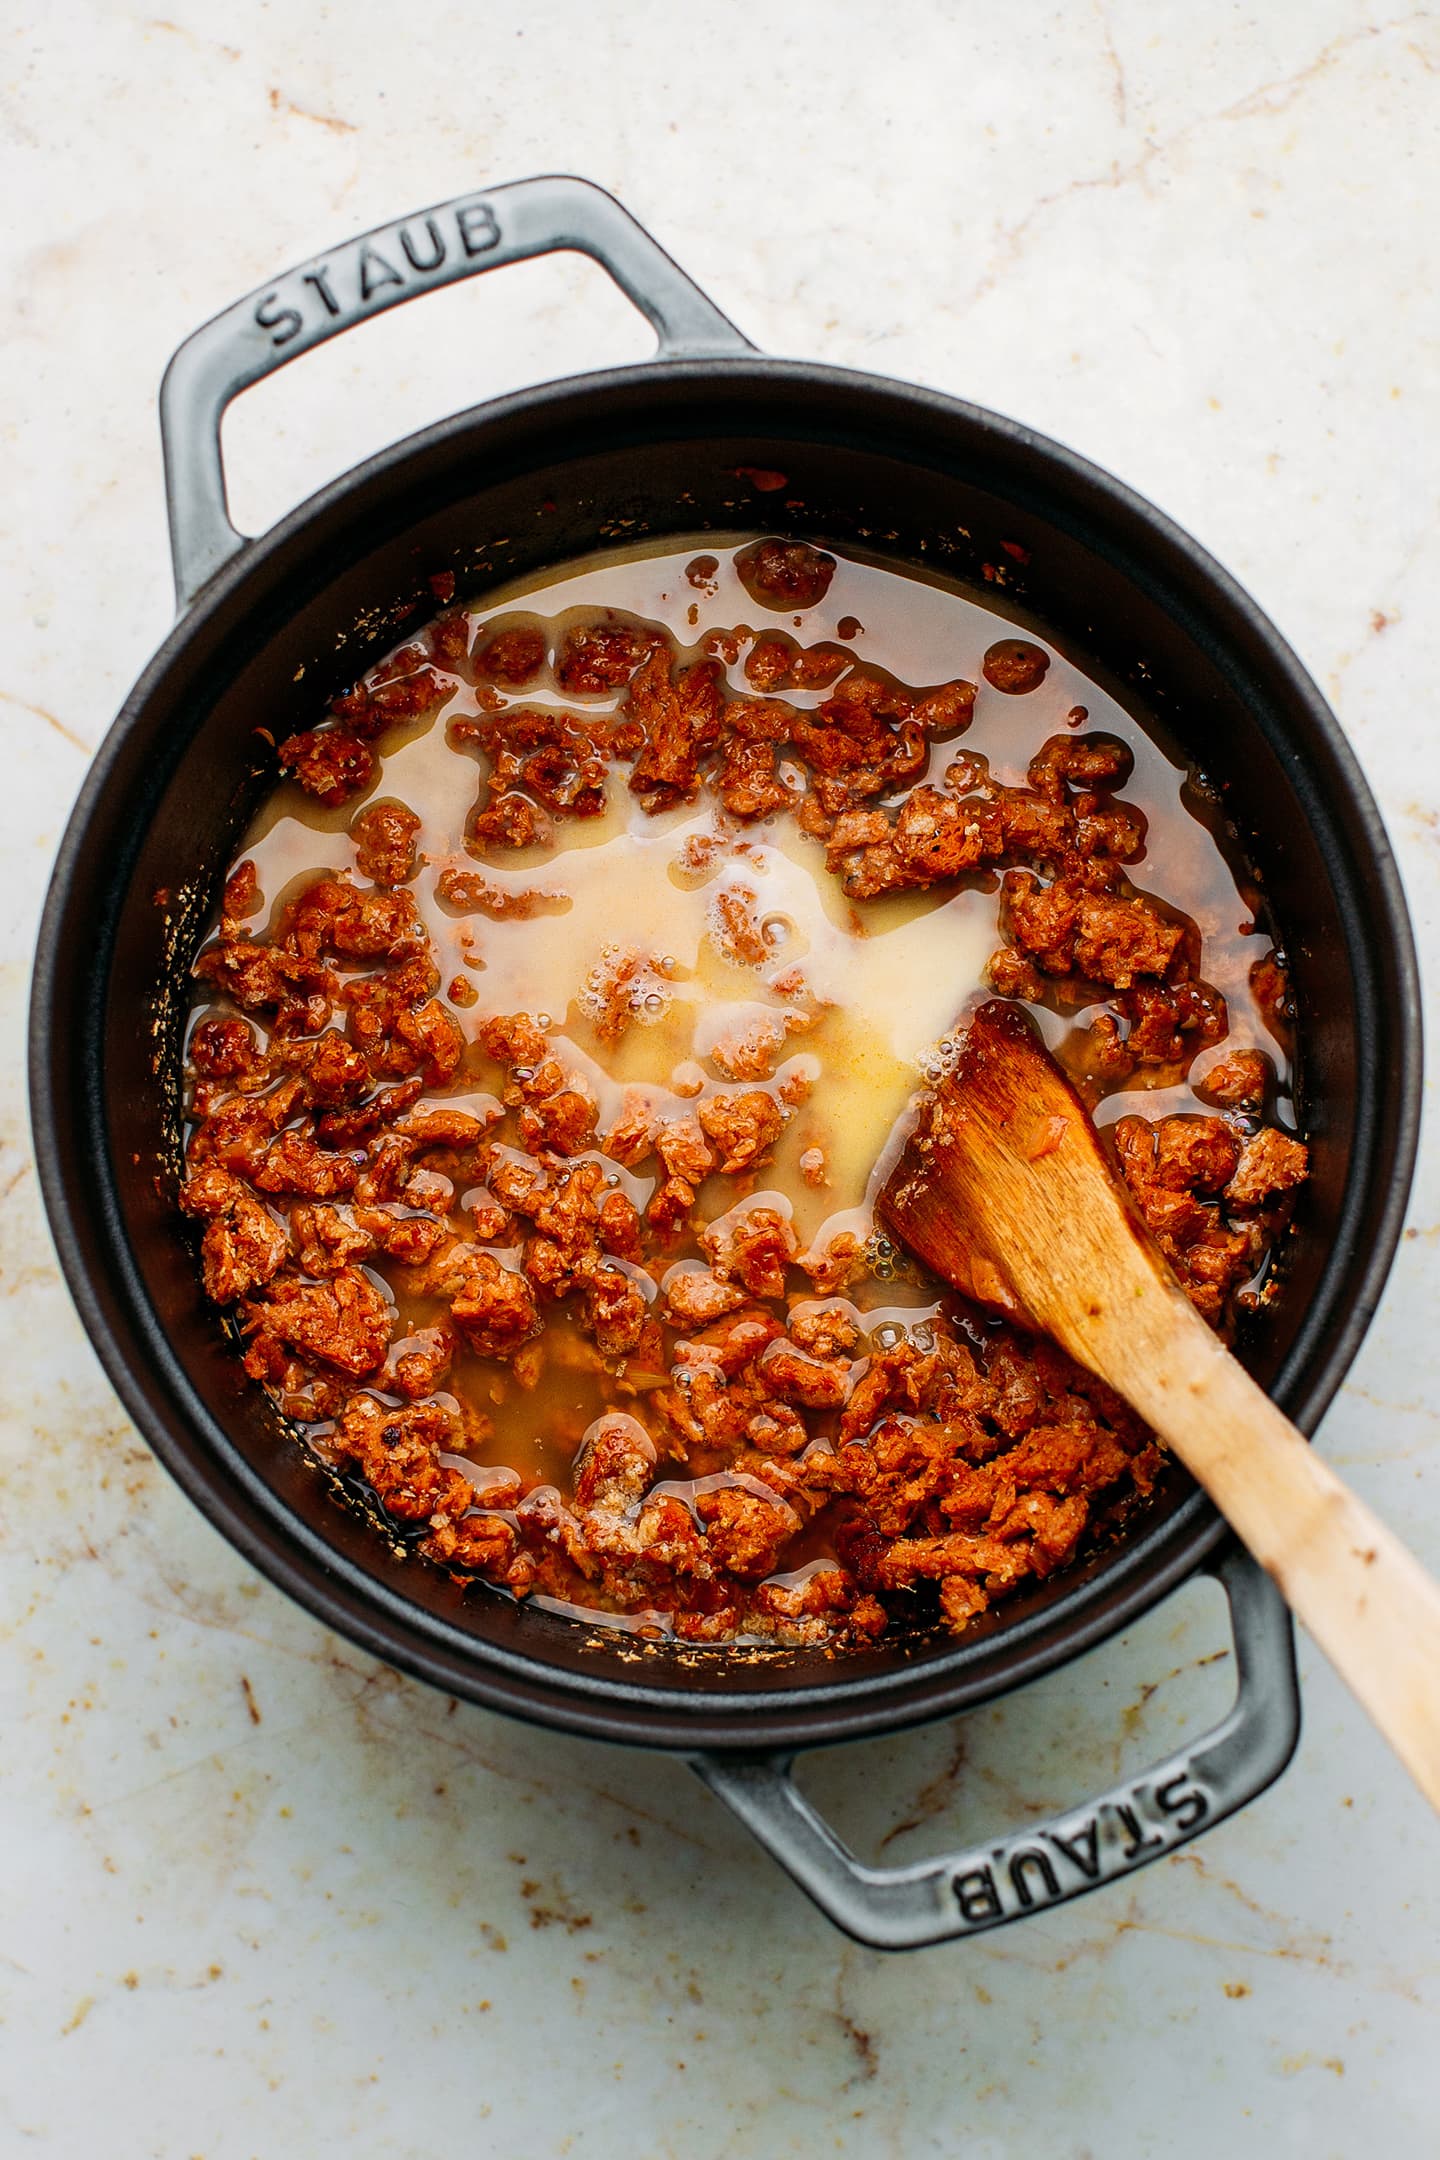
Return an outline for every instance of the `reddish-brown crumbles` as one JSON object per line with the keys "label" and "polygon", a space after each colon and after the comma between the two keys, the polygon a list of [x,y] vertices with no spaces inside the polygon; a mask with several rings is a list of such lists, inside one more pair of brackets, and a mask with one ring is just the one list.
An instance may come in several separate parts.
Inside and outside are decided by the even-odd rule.
{"label": "reddish-brown crumbles", "polygon": [[[1165,1467],[1155,1440],[1119,1399],[1063,1356],[966,1306],[874,1234],[848,1119],[868,1088],[897,1087],[896,1115],[922,1072],[882,1056],[847,1005],[846,967],[820,950],[943,921],[981,931],[949,981],[901,983],[886,1009],[938,997],[939,1035],[990,990],[1032,1004],[1103,1126],[1138,1210],[1195,1306],[1222,1331],[1275,1294],[1272,1255],[1309,1164],[1284,1123],[1292,1000],[1283,961],[1255,928],[1259,897],[1175,795],[1136,790],[1138,728],[1060,655],[955,598],[962,635],[904,676],[908,585],[791,537],[663,559],[654,588],[691,626],[687,648],[647,613],[527,593],[524,616],[455,606],[453,574],[435,578],[438,619],[276,747],[285,792],[230,872],[212,937],[197,960],[182,1211],[193,1222],[204,1292],[232,1315],[246,1368],[331,1465],[362,1484],[422,1559],[500,1590],[686,1641],[862,1645],[913,1621],[963,1630],[995,1600],[1046,1579],[1125,1525]],[[648,911],[626,920],[623,845],[651,866]],[[568,984],[550,1012],[522,989],[527,951],[542,980]],[[825,890],[813,916],[792,917],[800,872]]]}
{"label": "reddish-brown crumbles", "polygon": [[764,606],[778,610],[814,608],[826,595],[836,568],[834,557],[805,543],[767,538],[741,550],[735,559],[736,570],[747,592]]}
{"label": "reddish-brown crumbles", "polygon": [[404,804],[376,802],[357,814],[349,829],[356,843],[356,865],[360,873],[377,885],[396,886],[405,884],[416,874],[416,838],[422,821]]}

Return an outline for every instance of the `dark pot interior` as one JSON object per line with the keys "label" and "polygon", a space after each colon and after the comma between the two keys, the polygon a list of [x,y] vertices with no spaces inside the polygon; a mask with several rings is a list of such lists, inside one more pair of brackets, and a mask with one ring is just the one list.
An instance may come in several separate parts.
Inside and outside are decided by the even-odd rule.
{"label": "dark pot interior", "polygon": [[[1199,1496],[1177,1484],[1118,1546],[1005,1607],[973,1636],[848,1658],[641,1649],[394,1559],[377,1533],[343,1507],[248,1383],[201,1292],[172,1208],[178,1031],[195,943],[257,784],[256,724],[278,736],[311,723],[324,699],[395,641],[407,608],[434,609],[426,577],[453,568],[462,594],[616,542],[699,531],[781,530],[981,581],[984,562],[1007,564],[1006,594],[1060,645],[1134,690],[1221,786],[1285,934],[1298,1006],[1304,1118],[1315,1164],[1291,1245],[1286,1292],[1246,1352],[1253,1369],[1297,1421],[1311,1427],[1335,1390],[1370,1318],[1394,1247],[1414,1150],[1420,1038],[1409,930],[1393,864],[1374,806],[1325,706],[1275,633],[1235,586],[1174,528],[1090,466],[1008,424],[935,395],[799,364],[738,360],[660,365],[552,386],[465,415],[381,457],[318,497],[220,575],[143,676],[97,761],[64,844],[42,932],[34,1012],[33,1097],[42,1174],[65,1267],[108,1371],[141,1428],[191,1495],[256,1564],[341,1631],[451,1692],[604,1737],[686,1747],[830,1741],[962,1707],[1055,1664],[1150,1604],[1216,1544],[1221,1525]],[[777,467],[790,477],[783,494],[755,496],[736,467]],[[1000,547],[1007,539],[1028,552],[1023,570]]]}

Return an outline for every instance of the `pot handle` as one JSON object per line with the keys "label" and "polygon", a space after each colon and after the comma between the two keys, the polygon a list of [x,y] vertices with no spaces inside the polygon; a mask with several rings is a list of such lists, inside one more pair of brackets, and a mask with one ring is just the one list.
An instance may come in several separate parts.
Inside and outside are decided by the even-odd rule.
{"label": "pot handle", "polygon": [[1198,1742],[1081,1807],[996,1842],[896,1869],[863,1864],[845,1847],[792,1781],[790,1755],[709,1754],[691,1760],[700,1777],[830,1918],[851,1937],[874,1948],[896,1950],[977,1934],[1073,1898],[1161,1857],[1255,1799],[1284,1770],[1299,1737],[1300,1709],[1290,1615],[1268,1575],[1236,1544],[1209,1567],[1226,1591],[1238,1669],[1237,1698],[1225,1718]]}
{"label": "pot handle", "polygon": [[173,355],[161,384],[160,417],[172,554],[179,611],[184,612],[202,588],[247,542],[229,519],[220,442],[220,420],[231,399],[290,360],[376,314],[424,292],[514,262],[563,250],[586,253],[604,268],[656,330],[660,356],[709,356],[755,349],[641,226],[608,192],[576,176],[539,176],[461,197],[360,235],[282,275],[203,324]]}

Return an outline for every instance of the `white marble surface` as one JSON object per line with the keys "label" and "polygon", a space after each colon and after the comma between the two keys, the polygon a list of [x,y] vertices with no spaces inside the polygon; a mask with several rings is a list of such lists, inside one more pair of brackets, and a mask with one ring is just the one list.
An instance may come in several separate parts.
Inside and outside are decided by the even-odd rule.
{"label": "white marble surface", "polygon": [[[435,1697],[335,1641],[240,1564],[154,1466],[98,1374],[54,1269],[29,1162],[19,1060],[30,946],[49,857],[90,752],[168,619],[154,390],[169,350],[198,320],[289,261],[399,212],[490,181],[567,167],[611,185],[762,345],[953,387],[1070,440],[1166,505],[1248,582],[1329,691],[1379,793],[1404,865],[1427,965],[1440,927],[1440,764],[1432,705],[1440,672],[1440,290],[1435,263],[1440,17],[1346,0],[1203,9],[1175,0],[1000,8],[965,0],[796,0],[773,12],[532,0],[411,10],[179,0],[165,21],[113,0],[7,10],[1,59],[0,670],[4,1054],[0,1848],[0,2150],[125,2160],[261,2160],[336,2151],[385,2160],[464,2152],[701,2160],[827,2153],[989,2160],[1230,2154],[1415,2160],[1436,2150],[1436,1828],[1363,1721],[1307,1652],[1305,1741],[1283,1784],[1241,1818],[1118,1889],[972,1945],[883,1960],[832,1933],[679,1767],[525,1730]],[[1196,1591],[1082,1665],[968,1723],[817,1761],[809,1779],[854,1836],[897,1857],[1018,1820],[1168,1746],[1222,1688],[1216,1603]],[[238,510],[254,527],[383,439],[505,385],[646,349],[645,332],[598,276],[549,263],[398,312],[255,393],[227,429]],[[1440,1561],[1435,1255],[1440,1199],[1432,1145],[1388,1298],[1320,1444],[1433,1562]]]}

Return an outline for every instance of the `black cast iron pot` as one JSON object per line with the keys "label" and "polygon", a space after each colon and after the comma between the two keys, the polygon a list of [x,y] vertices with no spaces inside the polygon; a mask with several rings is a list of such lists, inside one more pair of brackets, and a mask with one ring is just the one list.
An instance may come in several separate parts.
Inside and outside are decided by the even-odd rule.
{"label": "black cast iron pot", "polygon": [[[298,730],[392,642],[446,568],[465,594],[626,537],[778,530],[975,576],[1005,540],[1029,553],[1016,595],[1059,644],[1137,688],[1222,786],[1289,941],[1312,1164],[1283,1297],[1249,1354],[1254,1371],[1294,1420],[1313,1429],[1341,1381],[1374,1310],[1397,1239],[1417,1137],[1421,1045],[1411,935],[1396,870],[1375,806],[1332,716],[1276,631],[1218,566],[1154,509],[1069,451],[978,408],[884,379],[760,356],[617,203],[584,181],[546,177],[462,199],[348,243],[217,316],[174,356],[160,401],[180,617],[97,754],[61,847],[41,930],[32,1011],[32,1102],[41,1180],[62,1262],[93,1342],[128,1411],[185,1490],[246,1557],[335,1630],[454,1695],[585,1735],[681,1751],[834,1920],[865,1942],[899,1948],[997,1925],[1146,1863],[1247,1802],[1285,1767],[1299,1730],[1290,1625],[1276,1593],[1197,1492],[1177,1486],[1122,1543],[1010,1603],[967,1636],[851,1655],[649,1652],[393,1559],[285,1433],[205,1304],[174,1212],[179,1046],[191,958],[258,786],[253,729]],[[1135,1618],[1199,1568],[1218,1572],[1230,1597],[1240,1679],[1234,1708],[1213,1733],[1120,1788],[996,1845],[897,1870],[861,1867],[800,1796],[787,1773],[794,1751],[958,1712],[1043,1673]],[[350,324],[431,286],[560,248],[585,251],[608,270],[660,334],[655,361],[519,392],[422,432],[335,483],[254,542],[228,523],[220,459],[219,417],[235,392]],[[756,502],[740,468],[780,468],[791,485]]]}

